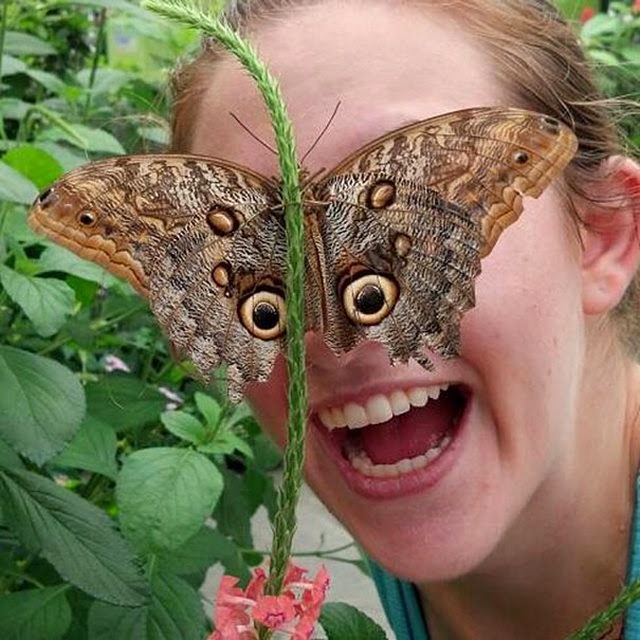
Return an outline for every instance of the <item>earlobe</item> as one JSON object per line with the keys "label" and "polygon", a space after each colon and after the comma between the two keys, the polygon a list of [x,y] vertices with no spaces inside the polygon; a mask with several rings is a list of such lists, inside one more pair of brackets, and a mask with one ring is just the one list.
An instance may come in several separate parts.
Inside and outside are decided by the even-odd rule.
{"label": "earlobe", "polygon": [[589,187],[590,202],[586,202],[579,208],[585,227],[582,234],[584,248],[582,257],[583,291],[583,311],[590,315],[605,313],[613,309],[622,298],[640,263],[640,166],[629,158],[611,158],[604,169],[607,179]]}

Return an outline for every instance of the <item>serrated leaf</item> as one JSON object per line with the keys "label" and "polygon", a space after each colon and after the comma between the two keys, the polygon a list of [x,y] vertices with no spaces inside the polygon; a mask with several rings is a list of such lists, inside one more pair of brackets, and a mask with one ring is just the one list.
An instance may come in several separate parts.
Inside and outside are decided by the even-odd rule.
{"label": "serrated leaf", "polygon": [[70,607],[66,597],[70,585],[60,585],[56,586],[19,591],[0,597],[0,637],[4,640],[58,640],[63,637],[70,625],[72,616]]}
{"label": "serrated leaf", "polygon": [[133,376],[118,374],[110,374],[102,377],[99,381],[88,384],[85,388],[87,400],[87,412],[95,418],[109,425],[117,431],[140,429],[150,424],[156,423],[167,402],[166,398],[158,392],[156,388]]}
{"label": "serrated leaf", "polygon": [[201,640],[207,634],[204,613],[197,591],[182,579],[177,576],[162,572],[156,572],[152,579],[152,597],[147,620],[147,640]]}
{"label": "serrated leaf", "polygon": [[323,606],[319,621],[326,634],[328,640],[352,640],[356,638],[360,640],[387,640],[386,633],[379,625],[366,615],[354,607],[344,603],[328,603]]}
{"label": "serrated leaf", "polygon": [[211,426],[216,426],[219,420],[221,412],[221,408],[218,402],[210,396],[200,392],[195,392],[195,398],[196,406],[205,419],[207,424]]}
{"label": "serrated leaf", "polygon": [[196,444],[203,442],[207,433],[204,427],[200,421],[192,415],[182,411],[175,410],[165,412],[161,414],[161,420],[164,426],[172,433],[180,438]]}
{"label": "serrated leaf", "polygon": [[114,605],[96,600],[90,607],[88,618],[88,640],[144,640],[147,636],[147,621],[148,607],[126,607]]}
{"label": "serrated leaf", "polygon": [[81,425],[79,431],[67,446],[51,462],[56,465],[81,469],[101,474],[115,480],[118,472],[118,467],[116,462],[117,440],[114,430],[109,426],[88,415]]}
{"label": "serrated leaf", "polygon": [[207,634],[203,609],[197,592],[180,577],[155,570],[151,583],[152,591],[149,605],[137,608],[120,607],[98,602],[92,605],[89,615],[89,640],[111,640],[115,638],[125,640],[202,640]]}
{"label": "serrated leaf", "polygon": [[145,449],[135,452],[126,459],[117,481],[116,495],[122,532],[141,550],[147,552],[176,549],[197,532],[210,514],[221,494],[223,482],[220,472],[206,457],[190,449],[160,448]]}
{"label": "serrated leaf", "polygon": [[10,54],[17,55],[34,55],[39,56],[50,55],[54,55],[58,52],[47,42],[27,33],[14,31],[5,31],[4,51]]}
{"label": "serrated leaf", "polygon": [[38,141],[64,141],[87,152],[100,152],[118,155],[124,154],[125,150],[117,139],[111,134],[104,130],[93,128],[79,124],[67,124],[69,130],[58,127],[51,127],[40,132],[38,135]]}
{"label": "serrated leaf", "polygon": [[0,440],[0,467],[11,468],[24,468],[24,465],[18,454],[7,444],[2,440]]}
{"label": "serrated leaf", "polygon": [[0,282],[11,299],[18,304],[32,323],[39,335],[47,337],[56,333],[65,322],[68,316],[72,313],[75,303],[75,293],[65,282],[55,279],[24,275],[0,264]]}
{"label": "serrated leaf", "polygon": [[62,449],[78,430],[85,411],[85,400],[82,387],[75,376],[69,369],[50,359],[9,347],[0,346],[0,436],[16,450],[37,464],[41,465]]}
{"label": "serrated leaf", "polygon": [[0,160],[0,199],[9,202],[13,202],[26,205],[30,205],[34,200],[38,194],[38,189],[34,184],[20,173]]}
{"label": "serrated leaf", "polygon": [[253,541],[251,529],[251,519],[256,507],[254,501],[248,496],[247,488],[244,482],[244,478],[233,472],[223,468],[224,490],[214,512],[214,517],[220,531],[234,540],[240,547],[247,548],[253,547]]}
{"label": "serrated leaf", "polygon": [[219,531],[205,524],[196,534],[175,550],[158,554],[157,558],[160,565],[166,571],[180,575],[188,575],[197,573],[219,562],[224,566],[226,573],[239,577],[243,586],[251,579],[251,574],[238,546]]}
{"label": "serrated leaf", "polygon": [[59,162],[47,152],[32,145],[21,145],[10,150],[3,157],[3,161],[31,181],[39,190],[43,189],[59,177],[62,173],[62,168]]}
{"label": "serrated leaf", "polygon": [[118,283],[118,280],[98,265],[83,259],[72,252],[58,245],[49,245],[40,256],[38,263],[41,272],[61,271],[89,281],[94,282],[106,288],[113,286]]}
{"label": "serrated leaf", "polygon": [[49,479],[28,471],[6,470],[0,473],[0,496],[7,521],[24,546],[34,552],[38,552],[52,564],[63,578],[95,597],[115,604],[140,605],[146,601],[146,582],[137,565],[135,557],[123,538],[115,530],[114,524],[104,512],[72,492],[57,485]]}

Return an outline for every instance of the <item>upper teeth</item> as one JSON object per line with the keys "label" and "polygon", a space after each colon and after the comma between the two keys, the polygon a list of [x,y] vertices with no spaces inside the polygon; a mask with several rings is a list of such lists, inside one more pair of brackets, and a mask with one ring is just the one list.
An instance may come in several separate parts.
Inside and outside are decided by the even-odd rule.
{"label": "upper teeth", "polygon": [[395,415],[399,415],[408,411],[411,406],[418,407],[424,407],[430,399],[437,399],[441,392],[449,389],[449,384],[425,387],[414,387],[407,390],[396,390],[387,394],[377,394],[368,398],[364,404],[350,402],[341,407],[332,407],[321,410],[318,415],[323,425],[329,429],[347,427],[355,429],[388,421]]}

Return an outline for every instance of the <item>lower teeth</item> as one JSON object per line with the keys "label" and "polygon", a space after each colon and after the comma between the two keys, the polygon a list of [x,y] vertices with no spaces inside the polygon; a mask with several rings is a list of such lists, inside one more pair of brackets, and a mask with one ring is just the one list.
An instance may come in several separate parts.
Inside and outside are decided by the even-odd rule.
{"label": "lower teeth", "polygon": [[397,477],[425,467],[438,458],[450,443],[452,439],[451,435],[445,435],[436,446],[429,449],[425,453],[415,457],[403,459],[393,464],[374,464],[363,450],[350,449],[347,453],[350,462],[353,467],[365,476],[376,477]]}

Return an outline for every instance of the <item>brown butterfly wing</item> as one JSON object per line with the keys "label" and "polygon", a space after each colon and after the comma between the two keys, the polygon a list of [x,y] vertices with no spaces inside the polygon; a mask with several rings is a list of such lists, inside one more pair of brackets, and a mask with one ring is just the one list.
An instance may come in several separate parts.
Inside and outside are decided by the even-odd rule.
{"label": "brown butterfly wing", "polygon": [[[557,177],[573,157],[577,144],[574,133],[550,117],[515,109],[488,108],[466,110],[440,116],[394,131],[360,149],[335,168],[317,187],[316,199],[329,203],[322,215],[318,233],[322,234],[326,272],[333,277],[327,285],[324,315],[327,342],[337,352],[347,351],[364,338],[381,341],[386,345],[392,360],[406,361],[410,356],[430,367],[425,347],[447,358],[459,351],[459,325],[462,314],[474,305],[474,281],[480,270],[480,259],[491,251],[502,231],[521,215],[523,196],[537,197]],[[380,284],[389,280],[397,286],[397,301],[387,304],[387,313],[381,322],[366,324],[345,314],[345,287],[365,273],[377,274]]]}
{"label": "brown butterfly wing", "polygon": [[[284,295],[285,259],[285,236],[279,216],[279,193],[277,185],[250,171],[224,161],[197,156],[129,156],[92,163],[70,173],[39,197],[29,215],[30,226],[85,258],[96,261],[110,271],[129,280],[150,302],[151,308],[177,351],[190,357],[203,377],[222,362],[229,363],[229,391],[236,400],[246,381],[266,379],[281,345],[281,336],[268,340],[256,338],[239,320],[239,308],[260,286]],[[246,314],[251,321],[251,301]]]}

